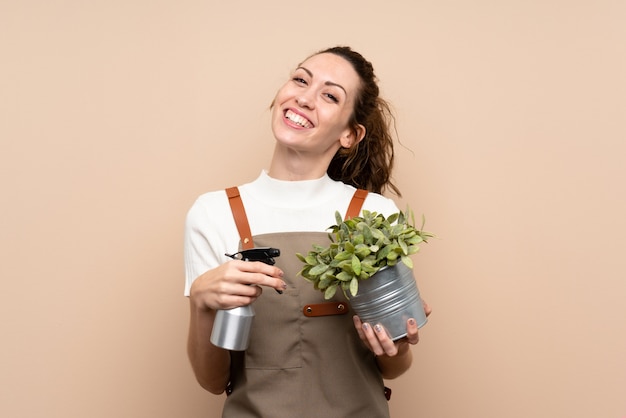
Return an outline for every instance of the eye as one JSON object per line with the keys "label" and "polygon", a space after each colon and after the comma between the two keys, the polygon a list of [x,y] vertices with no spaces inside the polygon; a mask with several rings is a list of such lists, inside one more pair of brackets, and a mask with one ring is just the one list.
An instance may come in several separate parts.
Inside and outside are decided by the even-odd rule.
{"label": "eye", "polygon": [[297,76],[294,76],[292,79],[295,83],[303,85],[307,85],[307,81],[302,78]]}
{"label": "eye", "polygon": [[325,93],[325,96],[330,100],[335,103],[338,103],[339,101],[339,99],[334,95],[330,93]]}

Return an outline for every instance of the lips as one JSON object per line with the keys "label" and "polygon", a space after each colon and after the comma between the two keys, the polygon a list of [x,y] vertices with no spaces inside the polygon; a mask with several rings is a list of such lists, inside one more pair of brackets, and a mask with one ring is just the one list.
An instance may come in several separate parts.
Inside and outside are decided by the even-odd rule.
{"label": "lips", "polygon": [[294,111],[287,109],[289,110],[286,110],[284,115],[286,119],[287,119],[296,125],[300,127],[308,129],[308,128],[312,128],[314,126],[312,122],[303,116],[294,112]]}

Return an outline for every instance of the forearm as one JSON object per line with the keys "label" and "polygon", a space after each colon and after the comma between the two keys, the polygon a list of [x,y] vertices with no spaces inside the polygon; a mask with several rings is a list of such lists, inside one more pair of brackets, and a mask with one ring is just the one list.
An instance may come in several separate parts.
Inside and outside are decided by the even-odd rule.
{"label": "forearm", "polygon": [[412,363],[412,352],[408,343],[399,344],[398,352],[395,356],[381,355],[376,357],[377,363],[382,376],[385,379],[393,379],[398,377],[408,370]]}
{"label": "forearm", "polygon": [[210,337],[216,311],[212,310],[202,310],[198,308],[190,297],[190,322],[187,351],[190,362],[195,375],[198,382],[203,388],[212,393],[217,394],[223,393],[229,381],[230,375],[230,354],[227,350],[214,346],[210,341]]}

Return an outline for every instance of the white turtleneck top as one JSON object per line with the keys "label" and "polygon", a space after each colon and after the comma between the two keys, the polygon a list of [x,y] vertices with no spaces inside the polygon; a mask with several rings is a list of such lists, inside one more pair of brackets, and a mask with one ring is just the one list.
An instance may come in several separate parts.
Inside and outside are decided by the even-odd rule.
{"label": "white turtleneck top", "polygon": [[[355,190],[352,186],[331,179],[326,175],[319,179],[302,181],[285,181],[273,179],[264,171],[253,182],[238,186],[249,222],[252,235],[281,232],[325,232],[330,226],[335,224],[335,210],[344,216]],[[206,193],[200,196],[192,206],[187,214],[184,245],[186,278],[185,295],[188,296],[192,282],[201,274],[229,260],[224,254],[238,252],[239,236],[225,191],[221,190]],[[364,209],[387,216],[399,210],[392,200],[375,193],[369,193],[363,205]]]}

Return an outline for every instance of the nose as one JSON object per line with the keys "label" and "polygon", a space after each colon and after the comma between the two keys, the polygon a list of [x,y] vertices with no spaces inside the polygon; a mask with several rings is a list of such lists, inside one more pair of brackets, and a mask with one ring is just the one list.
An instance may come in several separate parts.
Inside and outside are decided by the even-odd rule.
{"label": "nose", "polygon": [[306,91],[302,91],[296,98],[296,102],[300,107],[304,108],[313,109],[314,105],[314,101],[309,90]]}

